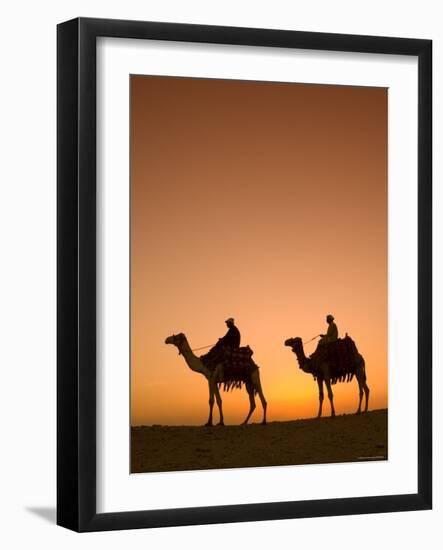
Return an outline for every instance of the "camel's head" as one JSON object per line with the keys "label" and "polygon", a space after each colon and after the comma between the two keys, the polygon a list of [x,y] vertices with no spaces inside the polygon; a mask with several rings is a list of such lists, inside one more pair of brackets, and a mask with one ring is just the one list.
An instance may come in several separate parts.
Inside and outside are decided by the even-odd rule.
{"label": "camel's head", "polygon": [[306,358],[303,347],[303,343],[301,337],[296,337],[294,338],[290,338],[285,341],[285,346],[289,346],[295,354],[300,368],[305,372],[311,372],[311,363],[310,359]]}
{"label": "camel's head", "polygon": [[299,349],[302,345],[302,340],[300,337],[296,337],[294,338],[290,338],[286,340],[285,339],[284,345],[292,348]]}
{"label": "camel's head", "polygon": [[178,334],[174,334],[170,336],[165,339],[165,344],[170,344],[174,345],[178,348],[180,349],[184,342],[186,342],[186,337],[183,332]]}

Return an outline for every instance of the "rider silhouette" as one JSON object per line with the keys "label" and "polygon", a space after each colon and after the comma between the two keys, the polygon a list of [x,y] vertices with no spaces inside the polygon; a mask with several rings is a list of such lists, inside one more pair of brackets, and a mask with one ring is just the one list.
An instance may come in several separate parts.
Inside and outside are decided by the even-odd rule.
{"label": "rider silhouette", "polygon": [[334,317],[330,314],[326,316],[326,320],[329,326],[326,334],[320,334],[321,338],[318,345],[321,346],[334,342],[338,339],[338,329],[334,321]]}
{"label": "rider silhouette", "polygon": [[201,357],[202,361],[207,365],[215,365],[223,356],[226,349],[236,349],[240,347],[240,343],[241,337],[240,332],[234,323],[234,319],[230,316],[225,322],[228,327],[227,333],[222,337],[218,341],[209,351],[209,352]]}
{"label": "rider silhouette", "polygon": [[223,337],[219,339],[215,347],[222,348],[224,347],[239,348],[240,346],[241,335],[238,329],[234,323],[234,319],[231,317],[226,320],[225,322],[228,327],[228,331]]}

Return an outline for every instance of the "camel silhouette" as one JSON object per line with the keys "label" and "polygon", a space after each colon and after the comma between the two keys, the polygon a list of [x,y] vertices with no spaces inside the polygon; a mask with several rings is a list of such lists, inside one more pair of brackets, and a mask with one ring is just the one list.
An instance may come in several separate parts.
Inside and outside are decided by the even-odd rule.
{"label": "camel silhouette", "polygon": [[183,356],[189,368],[193,371],[201,374],[208,380],[209,394],[209,417],[205,426],[213,426],[213,415],[214,395],[219,410],[220,418],[219,425],[224,426],[224,420],[219,385],[224,384],[225,389],[232,387],[240,387],[243,382],[249,397],[250,405],[250,409],[243,424],[247,424],[256,407],[255,400],[255,394],[258,393],[263,409],[263,417],[262,424],[266,424],[266,413],[267,403],[262,390],[258,367],[252,368],[246,373],[242,373],[240,381],[232,379],[228,373],[225,374],[226,370],[222,363],[218,364],[214,370],[209,370],[203,363],[192,351],[185,334],[181,333],[176,335],[172,335],[166,338],[165,343],[174,345],[178,348],[179,354]]}
{"label": "camel silhouette", "polygon": [[365,362],[362,356],[358,352],[354,342],[347,336],[345,339],[336,341],[339,346],[342,341],[347,345],[348,355],[341,365],[338,364],[337,357],[324,348],[319,348],[309,357],[305,356],[302,339],[298,337],[287,339],[284,344],[290,347],[295,354],[300,368],[305,372],[312,374],[317,381],[319,392],[319,408],[317,417],[321,417],[324,396],[323,391],[323,381],[326,386],[331,407],[331,417],[335,417],[335,413],[331,383],[349,381],[355,376],[358,382],[359,394],[359,402],[356,414],[360,414],[363,394],[365,394],[365,406],[364,413],[368,408],[369,394],[370,390],[366,383],[366,379]]}

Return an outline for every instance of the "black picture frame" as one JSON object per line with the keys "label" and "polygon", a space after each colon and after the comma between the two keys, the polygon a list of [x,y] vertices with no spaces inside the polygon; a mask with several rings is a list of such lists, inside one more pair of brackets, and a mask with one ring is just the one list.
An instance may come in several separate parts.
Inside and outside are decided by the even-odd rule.
{"label": "black picture frame", "polygon": [[[58,188],[57,215],[57,286],[57,524],[76,531],[93,531],[328,516],[431,509],[432,505],[432,171],[432,44],[431,40],[349,35],[167,23],[79,18],[59,24],[57,34],[57,184]],[[409,55],[418,57],[418,357],[418,449],[417,494],[232,505],[191,508],[105,513],[96,513],[96,251],[96,41],[97,37],[106,37],[272,47],[351,52]]]}

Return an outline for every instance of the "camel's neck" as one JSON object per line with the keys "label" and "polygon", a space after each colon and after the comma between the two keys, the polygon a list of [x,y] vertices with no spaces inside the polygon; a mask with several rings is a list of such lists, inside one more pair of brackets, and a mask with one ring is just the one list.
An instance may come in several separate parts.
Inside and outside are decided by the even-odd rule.
{"label": "camel's neck", "polygon": [[189,368],[195,372],[201,373],[207,378],[209,378],[210,374],[209,370],[204,366],[199,357],[198,357],[193,353],[187,340],[185,339],[178,349],[183,356]]}
{"label": "camel's neck", "polygon": [[310,361],[306,356],[304,352],[304,349],[302,344],[301,344],[292,348],[297,358],[297,360],[301,369],[306,372],[311,372],[310,365],[309,366]]}

